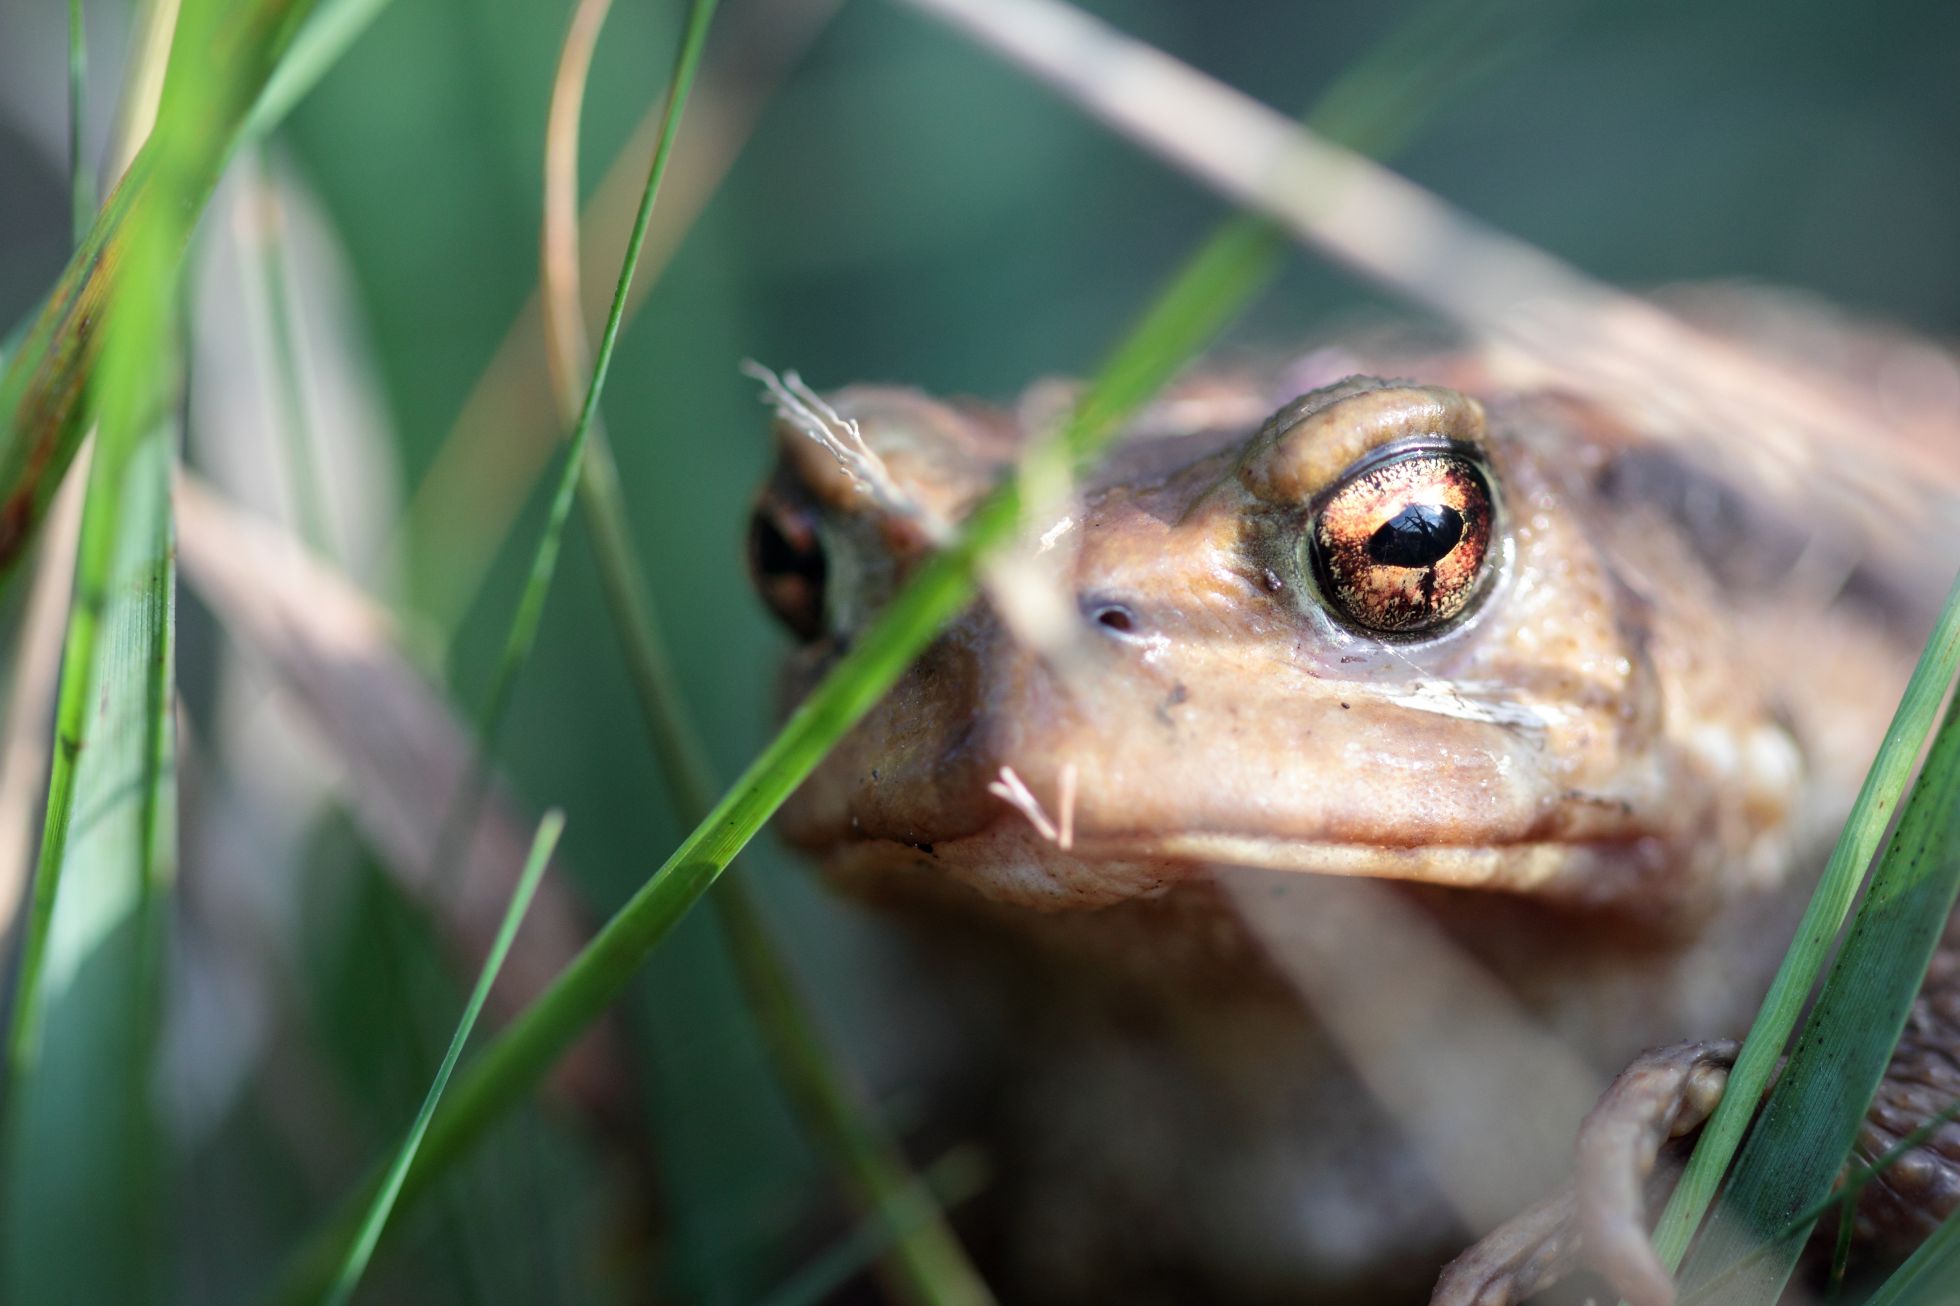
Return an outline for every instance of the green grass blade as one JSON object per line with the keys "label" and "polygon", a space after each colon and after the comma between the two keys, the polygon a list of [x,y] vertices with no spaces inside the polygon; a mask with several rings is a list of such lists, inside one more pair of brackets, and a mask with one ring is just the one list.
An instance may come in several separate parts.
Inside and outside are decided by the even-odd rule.
{"label": "green grass blade", "polygon": [[270,134],[387,7],[389,0],[325,0],[297,32],[285,57],[281,59],[253,106],[243,132],[247,139],[258,140]]}
{"label": "green grass blade", "polygon": [[79,246],[87,232],[94,212],[94,187],[84,160],[86,130],[86,41],[82,0],[68,0],[68,86],[69,130],[68,149],[74,241]]}
{"label": "green grass blade", "polygon": [[[54,823],[67,838],[50,840],[37,884],[37,911],[48,912],[37,943],[32,994],[14,1017],[23,1036],[9,1080],[4,1207],[0,1205],[0,1300],[136,1300],[152,1277],[149,1263],[156,1253],[155,1178],[158,1151],[150,1108],[169,912],[166,898],[176,863],[173,707],[174,571],[168,494],[175,444],[174,423],[152,423],[116,485],[91,477],[88,513],[120,518],[89,677],[96,690],[80,707],[82,747],[63,784],[73,801]],[[75,702],[64,677],[62,706],[74,721]]]}
{"label": "green grass blade", "polygon": [[[1827,1196],[1791,1216],[1777,1232],[1741,1259],[1711,1278],[1700,1287],[1698,1296],[1707,1297],[1727,1283],[1730,1278],[1772,1253],[1788,1239],[1798,1237],[1833,1208],[1852,1211],[1864,1186],[1893,1166],[1905,1155],[1923,1145],[1940,1128],[1960,1115],[1960,1099],[1956,1099],[1901,1137],[1876,1159],[1847,1167],[1842,1179]],[[1855,1231],[1851,1219],[1840,1223],[1840,1249],[1846,1236]]]}
{"label": "green grass blade", "polygon": [[896,1238],[909,1232],[910,1221],[921,1219],[944,1220],[944,1214],[985,1190],[990,1178],[990,1167],[976,1145],[968,1145],[953,1150],[925,1168],[894,1213],[899,1223],[894,1224],[890,1213],[860,1223],[840,1241],[809,1262],[760,1300],[757,1306],[817,1306],[838,1296],[856,1278],[886,1254]]}
{"label": "green grass blade", "polygon": [[175,233],[180,254],[238,139],[244,117],[313,0],[248,0],[224,5],[212,0],[184,0],[164,82],[157,128],[109,197],[26,336],[0,373],[0,583],[10,577],[87,430],[84,405],[87,381],[100,356],[108,306],[122,296],[136,230],[166,229]]}
{"label": "green grass blade", "polygon": [[1771,1303],[1780,1296],[1810,1229],[1808,1221],[1790,1227],[1791,1214],[1808,1209],[1829,1193],[1883,1073],[1960,889],[1960,716],[1958,703],[1941,728],[1815,1005],[1758,1122],[1741,1150],[1729,1187],[1717,1204],[1683,1274],[1689,1293],[1720,1275],[1722,1301]]}
{"label": "green grass blade", "polygon": [[1655,1232],[1655,1248],[1667,1265],[1677,1267],[1743,1137],[1816,982],[1873,857],[1898,805],[1960,663],[1960,582],[1949,595],[1859,793],[1829,861],[1732,1070],[1722,1101],[1702,1132],[1688,1166]]}
{"label": "green grass blade", "polygon": [[564,826],[563,814],[553,809],[542,818],[525,865],[503,917],[496,936],[441,1063],[401,1147],[372,1200],[326,1300],[333,1306],[344,1306],[354,1293],[392,1212],[406,1176],[450,1078],[552,856]]}

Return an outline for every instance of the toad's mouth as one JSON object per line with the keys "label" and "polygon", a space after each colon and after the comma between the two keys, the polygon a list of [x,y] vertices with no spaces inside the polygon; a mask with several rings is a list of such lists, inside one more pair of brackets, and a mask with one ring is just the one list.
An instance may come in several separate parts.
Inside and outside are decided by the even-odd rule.
{"label": "toad's mouth", "polygon": [[1375,842],[1295,838],[1256,833],[1197,830],[1071,839],[1066,847],[1019,820],[999,822],[975,834],[929,843],[870,838],[848,841],[821,852],[825,870],[844,883],[888,885],[916,877],[955,881],[996,902],[1043,911],[1095,908],[1164,895],[1188,884],[1209,882],[1224,867],[1282,873],[1383,879],[1576,901],[1612,899],[1667,872],[1670,860],[1661,842],[1652,838],[1575,840],[1568,838],[1399,846]]}

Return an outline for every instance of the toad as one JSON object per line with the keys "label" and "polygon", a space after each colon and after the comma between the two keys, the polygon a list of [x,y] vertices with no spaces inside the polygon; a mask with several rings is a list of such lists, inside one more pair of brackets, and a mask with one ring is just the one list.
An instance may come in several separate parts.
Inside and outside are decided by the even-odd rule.
{"label": "toad", "polygon": [[[1720,472],[1566,392],[1511,384],[1485,357],[1389,342],[1184,382],[1136,420],[1119,445],[988,571],[982,599],[951,624],[784,808],[779,827],[837,881],[910,925],[954,1029],[954,1124],[989,1143],[999,1171],[969,1230],[1004,1298],[1017,1301],[1421,1301],[1450,1256],[1559,1178],[1579,1115],[1622,1069],[1614,1111],[1645,1142],[1616,1164],[1643,1175],[1661,1138],[1692,1129],[1719,1095],[1728,1042],[1746,1028],[1903,685],[1957,551],[1929,548],[1924,575],[1862,565]],[[1009,411],[868,385],[817,396],[779,389],[781,457],[752,518],[751,563],[763,599],[794,637],[785,690],[799,696],[1069,401],[1050,383]],[[1950,1059],[1960,980],[1942,958],[1859,1145],[1870,1158],[1960,1090]],[[1438,1301],[1519,1299],[1587,1258],[1567,1224],[1514,1228],[1457,1265]],[[1869,1186],[1857,1222],[1866,1241],[1921,1237],[1960,1196],[1960,1128],[1945,1126],[1893,1180]],[[812,436],[813,422],[862,439],[853,469]],[[1655,1301],[1657,1289],[1620,1267],[1613,1287]],[[1641,1210],[1621,1210],[1619,1235],[1645,1246]]]}

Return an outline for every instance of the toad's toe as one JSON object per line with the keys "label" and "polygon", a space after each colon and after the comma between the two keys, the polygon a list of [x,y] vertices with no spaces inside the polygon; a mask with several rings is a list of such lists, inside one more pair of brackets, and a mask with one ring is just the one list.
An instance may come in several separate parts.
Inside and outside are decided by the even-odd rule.
{"label": "toad's toe", "polygon": [[1556,1281],[1577,1263],[1576,1199],[1568,1190],[1502,1225],[1451,1262],[1444,1270],[1431,1298],[1431,1306],[1511,1306]]}

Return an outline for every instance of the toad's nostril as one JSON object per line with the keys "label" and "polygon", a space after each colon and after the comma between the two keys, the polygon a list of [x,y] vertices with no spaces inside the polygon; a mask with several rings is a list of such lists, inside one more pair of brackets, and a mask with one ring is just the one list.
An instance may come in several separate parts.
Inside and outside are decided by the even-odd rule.
{"label": "toad's nostril", "polygon": [[1122,635],[1136,634],[1138,624],[1134,612],[1126,605],[1116,602],[1101,602],[1090,607],[1087,614],[1092,621],[1110,631]]}

